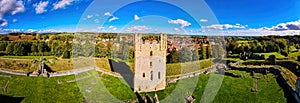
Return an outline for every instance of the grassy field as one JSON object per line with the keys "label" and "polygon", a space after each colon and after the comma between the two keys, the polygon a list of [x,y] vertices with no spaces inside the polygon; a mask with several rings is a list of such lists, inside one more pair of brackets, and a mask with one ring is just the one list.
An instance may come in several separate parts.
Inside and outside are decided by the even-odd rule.
{"label": "grassy field", "polygon": [[237,61],[235,62],[240,61],[242,60],[239,58],[223,58],[226,60],[233,61]]}
{"label": "grassy field", "polygon": [[[269,74],[267,79],[262,74],[256,73],[256,76],[261,78],[258,82],[258,88],[259,88],[258,92],[251,92],[251,88],[253,88],[253,80],[249,73],[247,73],[243,71],[229,71],[232,72],[245,76],[245,78],[236,78],[228,76],[225,76],[222,84],[221,87],[213,101],[215,103],[284,103],[287,101],[284,95],[284,92],[282,88],[277,84],[276,79],[275,79],[273,74]],[[184,102],[184,96],[188,96],[186,92],[178,93],[177,95],[176,93],[172,94],[170,93],[173,93],[177,87],[178,83],[174,83],[165,89],[166,90],[156,92],[160,99],[160,100],[165,99],[168,101],[178,102],[179,101]],[[196,99],[196,103],[199,102],[203,95],[204,90],[208,82],[209,76],[212,75],[219,75],[217,74],[211,74],[209,75],[201,75],[199,76],[197,85],[194,92],[193,91],[193,95]],[[188,78],[190,79],[185,79],[179,82],[181,82],[185,82],[187,86],[189,85],[193,85],[194,82],[186,82],[185,81],[192,81],[197,79],[195,78]],[[180,92],[181,91],[186,91],[184,90],[188,88],[178,87]],[[175,98],[170,98],[168,97],[169,95],[173,97]],[[150,95],[154,95],[154,93],[150,93]]]}
{"label": "grassy field", "polygon": [[[9,103],[12,101],[3,95],[13,98],[20,97],[23,103],[46,103],[44,102],[51,103],[81,103],[83,98],[84,97],[92,102],[96,99],[96,100],[105,97],[98,94],[106,95],[103,90],[105,85],[106,89],[106,93],[113,95],[116,99],[115,101],[127,101],[136,98],[135,95],[128,86],[124,84],[124,80],[102,74],[101,78],[97,78],[100,74],[99,72],[91,71],[87,72],[74,76],[75,75],[60,77],[53,77],[49,78],[41,77],[29,77],[12,75],[0,73],[0,75],[11,76],[11,78],[0,76],[0,86],[5,86],[6,82],[10,81],[8,86],[7,93],[4,93],[1,88],[0,95],[0,101],[3,103]],[[79,84],[82,83],[92,88],[92,92],[86,92],[86,86]],[[80,79],[83,75],[89,73],[91,76],[88,78]],[[73,81],[78,79],[78,82],[67,82],[69,81]],[[60,80],[61,84],[58,84],[58,80]],[[94,80],[96,84],[91,84]],[[104,84],[101,88],[100,84]],[[94,96],[98,96],[100,97],[92,97]],[[97,93],[97,95],[94,94]]]}
{"label": "grassy field", "polygon": [[267,58],[271,55],[275,55],[277,59],[278,58],[284,58],[286,57],[277,52],[272,52],[270,53],[255,53],[257,54],[261,54],[265,55],[265,58]]}
{"label": "grassy field", "polygon": [[[58,72],[63,71],[73,70],[74,68],[77,69],[82,67],[93,66],[97,66],[102,69],[106,70],[110,70],[109,63],[108,65],[108,60],[104,58],[83,58],[65,59],[52,59],[48,58],[45,63],[45,64],[53,70]],[[26,59],[22,58],[22,59],[15,57],[11,57],[13,58],[0,58],[0,68],[6,69],[14,71],[23,72],[33,71],[38,70],[39,63],[40,63],[39,61],[34,64],[34,65],[32,64],[34,59]],[[37,60],[39,60],[38,58]]]}
{"label": "grassy field", "polygon": [[166,73],[167,71],[167,76],[170,76],[184,74],[189,73],[203,69],[207,68],[213,65],[212,60],[210,59],[205,59],[207,60],[193,61],[194,62],[179,63],[167,64],[167,69]]}
{"label": "grassy field", "polygon": [[298,52],[290,53],[288,55],[289,57],[293,57],[291,58],[297,59],[297,56],[300,56],[300,49]]}
{"label": "grassy field", "polygon": [[[45,102],[55,102],[74,103],[81,102],[84,96],[91,102],[99,101],[99,100],[107,102],[116,101],[126,101],[136,99],[136,97],[129,87],[126,85],[124,80],[93,71],[82,73],[76,76],[72,75],[71,76],[57,77],[48,78],[40,77],[32,77],[18,76],[0,73],[1,75],[12,76],[11,78],[0,76],[0,86],[4,86],[9,79],[8,93],[4,93],[0,90],[0,94],[7,96],[14,97],[18,97],[23,98],[23,103],[38,102],[40,103]],[[265,103],[269,102],[270,103],[276,102],[281,103],[286,102],[283,91],[276,82],[273,74],[269,74],[267,79],[261,74],[256,73],[256,76],[261,78],[258,83],[259,88],[258,92],[254,93],[250,91],[253,86],[253,80],[249,73],[244,72],[240,71],[230,71],[242,75],[246,78],[236,78],[228,76],[225,76],[221,87],[213,101],[215,103],[225,102],[236,103],[247,102],[252,103],[254,102]],[[184,79],[176,83],[173,83],[164,90],[155,92],[158,94],[160,100],[168,101],[185,102],[184,98],[188,93],[183,91],[187,91],[192,90],[191,94],[196,97],[197,103],[201,98],[205,88],[208,82],[210,75],[221,76],[217,74],[212,74],[208,75],[200,75],[197,79],[197,77],[192,78]],[[75,80],[75,76],[78,81],[69,83],[67,81]],[[195,90],[193,93],[192,85],[196,83]],[[92,92],[87,92],[86,89],[90,87]],[[60,80],[62,84],[58,84],[57,80]],[[102,82],[107,89],[103,89]],[[154,95],[154,93],[147,93],[150,95]],[[0,98],[4,102],[5,98]],[[146,93],[141,93],[142,96]],[[89,78],[83,78],[87,76]],[[94,80],[95,84],[92,84]],[[194,82],[198,80],[198,83]],[[170,94],[173,92],[174,90],[174,94]]]}
{"label": "grassy field", "polygon": [[250,43],[248,42],[253,42],[253,40],[238,40],[237,43],[241,44]]}
{"label": "grassy field", "polygon": [[[18,97],[23,98],[23,103],[33,103],[54,102],[67,102],[71,103],[71,102],[75,103],[81,101],[82,101],[83,97],[80,91],[76,85],[76,81],[75,83],[68,83],[60,84],[62,85],[57,84],[57,80],[62,80],[60,81],[65,82],[69,80],[75,79],[75,77],[73,76],[57,77],[52,78],[36,77],[29,77],[21,76],[9,75],[12,76],[11,78],[1,77],[0,78],[0,84],[1,86],[5,86],[6,82],[10,81],[8,86],[7,93],[3,93],[1,89],[0,94],[13,97]],[[11,102],[10,101],[10,100],[6,101],[4,100],[8,98],[0,98],[2,102],[7,103]],[[9,74],[6,74],[0,73],[2,75],[7,75]]]}

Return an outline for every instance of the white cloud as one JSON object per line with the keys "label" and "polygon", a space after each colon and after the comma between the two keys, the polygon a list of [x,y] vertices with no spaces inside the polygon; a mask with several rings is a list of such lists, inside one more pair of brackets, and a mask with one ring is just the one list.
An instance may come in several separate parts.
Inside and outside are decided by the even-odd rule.
{"label": "white cloud", "polygon": [[24,8],[23,2],[22,0],[16,1],[18,0],[1,0],[0,3],[0,18],[1,20],[4,15],[5,14],[9,13],[9,14],[13,15],[18,13],[26,11],[25,10],[25,6]]}
{"label": "white cloud", "polygon": [[104,29],[104,27],[103,26],[99,26],[99,27],[96,28],[100,30]]}
{"label": "white cloud", "polygon": [[104,15],[107,16],[114,16],[109,12],[105,12]]}
{"label": "white cloud", "polygon": [[259,29],[255,29],[241,30],[227,30],[222,32],[223,35],[236,36],[259,36],[274,35],[278,35],[282,36],[289,35],[299,35],[300,33],[300,31],[299,30],[295,30],[279,31],[273,31],[260,28]]}
{"label": "white cloud", "polygon": [[87,15],[87,19],[89,19],[93,17],[93,15]]}
{"label": "white cloud", "polygon": [[71,3],[75,0],[62,0],[58,2],[53,4],[54,7],[52,8],[55,10],[62,8],[65,8],[65,6],[70,5],[71,5]]}
{"label": "white cloud", "polygon": [[17,19],[13,19],[13,22],[17,22]]}
{"label": "white cloud", "polygon": [[99,20],[98,19],[94,19],[95,24],[96,23],[99,23]]}
{"label": "white cloud", "polygon": [[140,19],[138,15],[135,14],[134,16],[134,20],[139,20]]}
{"label": "white cloud", "polygon": [[208,22],[208,20],[206,19],[200,19],[200,22],[205,23],[203,22]]}
{"label": "white cloud", "polygon": [[48,1],[42,2],[43,1],[39,2],[37,5],[37,3],[32,5],[34,6],[32,7],[35,7],[36,14],[40,14],[48,11],[44,8],[46,8],[48,4]]}
{"label": "white cloud", "polygon": [[178,28],[174,28],[175,33],[176,32],[180,32],[181,30]]}
{"label": "white cloud", "polygon": [[181,29],[182,28],[183,28],[187,26],[190,26],[192,24],[190,22],[180,19],[176,19],[178,20],[169,20],[168,23],[173,24],[179,24]]}
{"label": "white cloud", "polygon": [[116,20],[120,19],[119,18],[113,15],[109,12],[105,12],[104,15],[104,16],[108,16],[112,18],[109,19],[109,22]]}
{"label": "white cloud", "polygon": [[110,29],[114,31],[118,29],[117,28],[113,26],[109,26],[109,30]]}
{"label": "white cloud", "polygon": [[205,26],[202,28],[207,29],[213,29],[217,30],[232,29],[242,29],[247,27],[239,24],[234,25],[228,24],[214,24],[209,26]]}
{"label": "white cloud", "polygon": [[145,26],[133,26],[128,28],[127,27],[126,32],[144,32],[149,30],[152,28]]}
{"label": "white cloud", "polygon": [[120,19],[119,18],[114,16],[113,17],[109,19],[109,22],[116,20]]}
{"label": "white cloud", "polygon": [[8,25],[8,24],[7,20],[3,19],[0,19],[0,27],[3,27]]}
{"label": "white cloud", "polygon": [[294,30],[300,30],[300,20],[296,21],[284,23],[281,23],[277,25],[272,27],[271,29],[270,27],[270,30],[277,31]]}

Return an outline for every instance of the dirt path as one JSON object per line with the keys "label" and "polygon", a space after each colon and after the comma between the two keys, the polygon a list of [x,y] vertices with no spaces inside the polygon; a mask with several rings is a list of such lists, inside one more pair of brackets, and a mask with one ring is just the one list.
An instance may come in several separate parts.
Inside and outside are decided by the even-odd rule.
{"label": "dirt path", "polygon": [[[104,74],[119,78],[123,78],[120,74],[116,73],[113,73],[102,70],[100,68],[96,67],[86,67],[84,68],[76,69],[68,71],[64,71],[52,73],[51,72],[50,77],[65,76],[77,74],[89,71],[94,69],[94,70],[104,73]],[[210,73],[215,71],[215,66],[217,65],[214,65],[209,69],[196,71],[191,73],[184,74],[179,76],[174,76],[168,79],[177,80],[197,76],[204,73],[207,74],[205,73]],[[20,75],[25,76],[27,75],[26,72],[16,72],[3,69],[0,68],[0,72],[16,75]]]}
{"label": "dirt path", "polygon": [[[76,69],[68,71],[57,72],[53,73],[50,74],[50,77],[65,76],[77,74],[84,72],[86,72],[94,69],[94,67],[86,67],[84,68]],[[7,70],[0,68],[0,72],[9,74],[18,75],[25,76],[27,75],[26,72],[18,72]],[[103,73],[108,75],[120,78],[122,78],[122,76],[120,74],[107,72],[108,71],[104,71],[98,68],[95,69],[95,70]]]}

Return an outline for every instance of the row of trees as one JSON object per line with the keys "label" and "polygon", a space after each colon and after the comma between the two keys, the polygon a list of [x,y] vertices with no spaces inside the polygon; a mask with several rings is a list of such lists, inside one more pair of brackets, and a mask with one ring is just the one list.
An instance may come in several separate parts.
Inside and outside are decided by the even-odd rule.
{"label": "row of trees", "polygon": [[264,40],[262,39],[256,40],[251,41],[250,39],[248,43],[238,43],[238,40],[234,40],[234,39],[227,41],[226,47],[227,51],[232,51],[234,53],[240,53],[246,51],[250,51],[256,53],[260,53],[265,52],[263,53],[270,52],[278,52],[284,55],[287,55],[289,51],[289,45],[286,39],[280,38],[276,38],[278,39]]}
{"label": "row of trees", "polygon": [[65,56],[62,54],[70,54],[70,52],[72,48],[72,46],[68,41],[64,42],[57,40],[45,42],[43,41],[36,41],[30,40],[28,41],[1,41],[0,44],[0,51],[4,52],[7,54],[5,55],[23,56],[42,56],[40,55],[47,56],[53,55],[56,56],[63,56],[67,58],[71,57],[69,56]]}
{"label": "row of trees", "polygon": [[167,57],[167,63],[172,63],[185,62],[201,60],[211,58],[223,58],[224,55],[223,55],[225,51],[222,45],[212,45],[214,46],[209,45],[207,46],[200,46],[202,47],[198,50],[197,48],[193,49],[193,50],[188,47],[182,47],[179,51],[175,50],[171,50],[167,52],[169,52],[169,55]]}

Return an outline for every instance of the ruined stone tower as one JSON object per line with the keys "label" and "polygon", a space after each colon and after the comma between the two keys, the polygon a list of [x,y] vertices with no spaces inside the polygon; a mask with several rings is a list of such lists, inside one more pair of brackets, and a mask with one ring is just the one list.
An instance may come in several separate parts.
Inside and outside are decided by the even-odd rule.
{"label": "ruined stone tower", "polygon": [[147,40],[143,41],[142,38],[142,34],[135,34],[134,39],[135,45],[135,49],[134,56],[135,54],[134,63],[134,69],[135,67],[134,73],[135,71],[134,78],[134,91],[137,92],[148,92],[165,89],[166,84],[166,59],[167,39],[167,35],[165,34],[160,34],[160,39],[155,40],[151,41]]}

